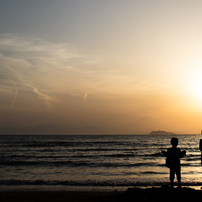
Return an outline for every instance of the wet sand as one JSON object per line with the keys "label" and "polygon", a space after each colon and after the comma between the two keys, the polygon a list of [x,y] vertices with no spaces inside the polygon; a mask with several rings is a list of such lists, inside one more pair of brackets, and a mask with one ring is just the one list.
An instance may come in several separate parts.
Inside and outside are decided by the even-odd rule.
{"label": "wet sand", "polygon": [[43,202],[47,201],[52,202],[62,202],[66,201],[71,202],[119,202],[136,201],[140,202],[145,201],[160,201],[164,202],[171,201],[196,201],[194,200],[201,201],[202,199],[202,190],[197,190],[186,187],[180,189],[174,188],[176,189],[171,189],[167,187],[162,187],[160,188],[130,188],[125,191],[92,191],[94,190],[86,191],[58,191],[60,190],[54,191],[50,191],[28,190],[22,191],[24,190],[18,190],[0,191],[0,201],[3,202],[25,202],[23,201],[30,202]]}

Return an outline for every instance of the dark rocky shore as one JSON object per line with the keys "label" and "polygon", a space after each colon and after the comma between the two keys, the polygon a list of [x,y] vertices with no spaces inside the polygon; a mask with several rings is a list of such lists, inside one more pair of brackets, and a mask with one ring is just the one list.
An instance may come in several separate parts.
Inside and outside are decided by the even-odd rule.
{"label": "dark rocky shore", "polygon": [[23,191],[0,191],[0,202],[20,202],[24,201],[29,202],[35,202],[46,201],[51,202],[55,201],[60,202],[102,202],[145,202],[153,202],[151,201],[160,202],[171,202],[198,201],[202,201],[202,191],[193,189],[186,187],[179,189],[172,189],[168,187],[163,187],[159,188],[128,188],[127,191],[68,191],[37,191],[31,190]]}
{"label": "dark rocky shore", "polygon": [[145,189],[137,188],[128,188],[128,189],[125,194],[125,201],[148,201],[167,202],[174,202],[180,201],[178,202],[189,201],[194,201],[192,200],[202,201],[202,192],[201,190],[197,190],[190,188],[185,187],[180,189],[176,188],[172,189],[166,186],[164,186],[160,188],[149,188]]}

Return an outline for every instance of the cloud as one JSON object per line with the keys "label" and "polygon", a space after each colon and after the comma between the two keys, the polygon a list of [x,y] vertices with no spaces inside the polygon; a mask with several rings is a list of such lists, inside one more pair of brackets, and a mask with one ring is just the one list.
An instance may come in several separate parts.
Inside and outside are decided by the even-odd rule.
{"label": "cloud", "polygon": [[[79,120],[81,124],[102,123],[109,126],[112,122],[116,125],[118,119],[120,123],[127,120],[123,117],[130,119],[135,115],[136,117],[144,111],[143,107],[147,106],[147,112],[153,107],[151,103],[155,104],[149,96],[145,97],[144,93],[148,91],[148,84],[139,80],[131,74],[125,70],[116,69],[104,61],[105,67],[102,62],[98,64],[98,59],[94,56],[88,56],[82,53],[74,47],[68,44],[53,43],[31,37],[18,37],[11,35],[0,35],[0,106],[1,112],[3,110],[8,122],[12,119],[14,124],[20,124],[25,122],[30,124],[34,120],[35,123],[63,123],[64,126],[67,123],[77,125]],[[19,114],[22,118],[24,116],[24,120],[18,120]],[[150,105],[143,104],[149,99]],[[91,96],[89,98],[89,91]]]}
{"label": "cloud", "polygon": [[18,87],[15,92],[13,100],[11,104],[12,108],[13,107],[16,101],[18,94],[18,89],[19,91]]}
{"label": "cloud", "polygon": [[[86,56],[81,54],[74,48],[67,44],[53,43],[45,41],[44,40],[31,37],[18,37],[11,35],[0,35],[0,63],[1,67],[0,74],[0,86],[4,88],[4,94],[0,94],[1,97],[6,97],[12,97],[10,101],[12,107],[17,104],[18,96],[26,96],[27,95],[32,96],[34,100],[39,99],[38,102],[42,101],[49,109],[54,100],[55,94],[66,93],[68,94],[75,93],[75,89],[79,89],[78,81],[82,79],[81,73],[86,71],[82,70],[81,64],[83,60],[86,65],[88,60],[90,64],[90,59]],[[37,95],[37,98],[33,95]]]}
{"label": "cloud", "polygon": [[11,35],[1,35],[0,38],[0,45],[1,43],[0,52],[1,54],[7,57],[23,59],[29,61],[33,61],[37,59],[39,60],[43,60],[45,58],[49,58],[51,61],[60,59],[60,61],[68,59],[69,60],[74,58],[78,58],[80,56],[77,52],[73,52],[73,50],[69,50],[68,44],[51,43],[38,38],[28,37],[18,37]]}
{"label": "cloud", "polygon": [[88,96],[88,93],[86,92],[83,97],[83,104],[85,104]]}
{"label": "cloud", "polygon": [[[38,103],[39,106],[45,106],[50,109],[58,100],[64,98],[72,99],[76,96],[81,99],[81,103],[85,104],[89,91],[98,96],[106,92],[109,94],[114,92],[116,93],[126,91],[126,89],[123,84],[124,81],[130,81],[130,78],[124,78],[124,75],[112,68],[102,68],[101,64],[98,65],[99,57],[83,54],[76,48],[69,44],[65,44],[48,42],[38,38],[30,37],[19,37],[12,35],[0,35],[0,63],[1,67],[0,74],[0,84],[5,90],[4,94],[0,94],[2,98],[6,96],[11,99],[7,103],[12,106],[23,106],[25,101]],[[68,100],[64,100],[60,102],[68,104]]]}

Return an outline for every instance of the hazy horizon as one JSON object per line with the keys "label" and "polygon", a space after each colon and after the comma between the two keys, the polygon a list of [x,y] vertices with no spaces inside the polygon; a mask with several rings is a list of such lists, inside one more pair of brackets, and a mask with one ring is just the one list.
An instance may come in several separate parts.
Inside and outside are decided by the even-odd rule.
{"label": "hazy horizon", "polygon": [[64,127],[66,126],[61,127],[57,125],[50,124],[46,125],[27,126],[21,127],[0,127],[0,135],[149,135],[150,133],[154,133],[151,135],[181,135],[190,134],[200,135],[200,131],[197,131],[197,133],[193,133],[191,129],[190,131],[185,130],[171,131],[169,126],[168,124],[164,124],[150,117],[142,117],[134,122],[112,128],[107,128],[96,126],[91,125],[87,126],[69,127]]}
{"label": "hazy horizon", "polygon": [[[128,0],[124,1],[120,0],[101,1],[95,0],[57,0],[39,0],[31,1],[21,0],[15,1],[8,0],[1,1],[0,14],[0,113],[0,127],[35,127],[39,125],[56,125],[60,127],[79,128],[89,126],[94,126],[102,128],[118,128],[137,121],[143,117],[149,117],[162,124],[160,129],[177,132],[198,134],[202,128],[202,62],[201,55],[202,43],[201,12],[202,2],[197,0],[162,1],[156,0],[150,1]],[[149,131],[151,126],[144,124],[145,130]],[[156,126],[153,122],[154,131]]]}

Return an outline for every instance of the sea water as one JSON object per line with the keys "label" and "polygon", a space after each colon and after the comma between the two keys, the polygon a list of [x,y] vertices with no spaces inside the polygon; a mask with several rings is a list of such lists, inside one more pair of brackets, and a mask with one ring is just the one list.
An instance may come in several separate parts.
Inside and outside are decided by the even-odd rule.
{"label": "sea water", "polygon": [[[170,147],[170,140],[172,136],[166,135],[64,135],[24,136],[26,135],[10,136],[0,136],[0,186],[8,187],[13,186],[17,187],[22,186],[49,186],[88,187],[119,187],[150,186],[161,186],[169,183],[169,170],[165,165],[165,158],[161,152]],[[178,147],[182,150],[186,150],[186,156],[181,159],[182,186],[202,186],[202,178],[201,155],[199,148],[200,135],[175,135],[179,140]]]}

